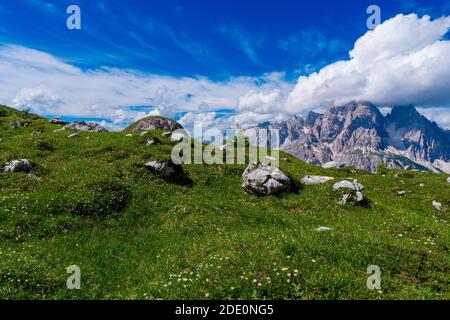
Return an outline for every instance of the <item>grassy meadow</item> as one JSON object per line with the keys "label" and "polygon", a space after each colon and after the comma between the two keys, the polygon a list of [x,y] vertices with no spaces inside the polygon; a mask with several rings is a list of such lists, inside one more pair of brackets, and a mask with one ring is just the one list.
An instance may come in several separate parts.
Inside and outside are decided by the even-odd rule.
{"label": "grassy meadow", "polygon": [[[352,169],[326,169],[305,163],[281,152],[280,169],[296,182],[299,190],[277,196],[259,197],[245,193],[241,187],[244,165],[183,165],[192,184],[169,183],[145,169],[144,163],[153,160],[169,159],[173,144],[157,130],[142,137],[137,132],[131,138],[120,132],[106,133],[81,132],[77,138],[67,139],[72,130],[54,132],[60,126],[49,124],[46,119],[0,106],[0,165],[14,159],[28,159],[32,164],[31,176],[26,173],[0,173],[0,299],[450,299],[450,193],[447,175],[413,171],[383,170],[376,174]],[[365,186],[364,194],[370,204],[366,207],[337,204],[332,191],[332,182],[315,186],[301,186],[299,182],[305,175],[325,175],[340,179],[356,179]],[[371,291],[366,287],[368,265],[378,265],[381,269],[381,291]],[[81,290],[68,290],[66,267],[77,264],[81,270]],[[153,136],[162,142],[146,147],[145,141]],[[332,228],[330,232],[315,232],[320,225]],[[432,206],[433,199],[442,203],[441,212]],[[15,121],[21,123],[15,129],[10,124]],[[406,195],[400,196],[397,191],[407,191]]]}

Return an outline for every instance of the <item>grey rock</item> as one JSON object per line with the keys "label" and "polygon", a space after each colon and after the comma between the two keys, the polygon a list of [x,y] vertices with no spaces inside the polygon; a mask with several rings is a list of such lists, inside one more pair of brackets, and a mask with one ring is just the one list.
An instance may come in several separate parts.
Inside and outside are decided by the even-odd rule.
{"label": "grey rock", "polygon": [[334,179],[333,177],[323,176],[306,176],[300,181],[305,185],[311,185],[322,184]]}
{"label": "grey rock", "polygon": [[160,162],[156,161],[150,161],[145,164],[145,167],[152,172],[157,174],[166,179],[171,179],[176,178],[182,174],[182,170],[181,166],[175,164],[171,161],[164,161]]}
{"label": "grey rock", "polygon": [[68,130],[69,129],[80,131],[103,132],[107,132],[106,128],[96,123],[92,122],[79,121],[75,121],[65,126]]}
{"label": "grey rock", "polygon": [[323,168],[328,169],[335,168],[339,168],[341,165],[338,163],[334,161],[329,161],[331,162],[328,162],[322,165]]}
{"label": "grey rock", "polygon": [[348,180],[343,180],[333,185],[333,189],[336,190],[343,188],[351,189],[355,191],[360,191],[364,190],[364,186],[357,182],[357,180],[355,180],[352,182],[346,181]]}
{"label": "grey rock", "polygon": [[280,169],[272,167],[266,164],[250,164],[246,169],[243,174],[243,181],[242,186],[247,192],[259,195],[267,196],[270,195],[277,194],[284,191],[288,191],[291,185],[291,181],[289,177],[283,173]]}
{"label": "grey rock", "polygon": [[66,121],[61,120],[58,118],[53,118],[49,120],[49,123],[57,125],[62,125],[64,126],[68,124],[68,122]]}
{"label": "grey rock", "polygon": [[348,203],[357,204],[361,203],[364,199],[362,191],[364,190],[364,186],[359,183],[355,180],[352,182],[346,180],[333,184],[333,188],[338,194],[339,198],[338,203],[343,205]]}
{"label": "grey rock", "polygon": [[450,183],[450,176],[448,179],[447,177],[447,182]]}
{"label": "grey rock", "polygon": [[77,133],[72,133],[74,134],[71,134],[67,137],[70,138],[75,138],[81,136]]}
{"label": "grey rock", "polygon": [[34,131],[30,134],[33,135],[40,135],[44,132],[40,131]]}
{"label": "grey rock", "polygon": [[31,170],[31,163],[26,159],[23,159],[19,160],[13,160],[6,164],[3,170],[5,173],[14,172],[23,172],[23,171],[27,172]]}
{"label": "grey rock", "polygon": [[65,129],[67,128],[63,127],[62,128],[54,130],[53,132],[56,132],[54,133],[65,131]]}
{"label": "grey rock", "polygon": [[398,190],[397,195],[403,196],[404,195],[406,195],[406,191],[399,191]]}
{"label": "grey rock", "polygon": [[129,137],[133,137],[133,135],[131,134],[127,134],[124,136]]}
{"label": "grey rock", "polygon": [[435,207],[437,210],[441,211],[442,207],[442,203],[441,203],[437,201],[433,200],[432,204],[434,208]]}
{"label": "grey rock", "polygon": [[177,122],[170,119],[158,116],[150,116],[139,120],[127,128],[126,130],[139,131],[161,130],[168,131],[174,131],[178,129],[183,129],[183,127]]}

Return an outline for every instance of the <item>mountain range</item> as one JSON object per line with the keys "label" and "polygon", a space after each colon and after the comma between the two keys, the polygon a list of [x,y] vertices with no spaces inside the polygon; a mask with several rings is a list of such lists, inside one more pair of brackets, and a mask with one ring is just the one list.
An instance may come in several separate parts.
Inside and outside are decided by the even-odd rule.
{"label": "mountain range", "polygon": [[257,144],[257,138],[261,130],[274,129],[279,130],[279,148],[307,162],[328,167],[350,166],[355,168],[376,171],[379,165],[383,164],[390,168],[425,170],[450,173],[450,131],[440,128],[436,123],[429,120],[418,112],[414,106],[401,106],[392,108],[391,112],[384,116],[376,106],[369,102],[351,102],[346,104],[331,107],[323,114],[309,112],[306,117],[295,116],[285,121],[267,122],[248,128],[245,132],[251,143]]}

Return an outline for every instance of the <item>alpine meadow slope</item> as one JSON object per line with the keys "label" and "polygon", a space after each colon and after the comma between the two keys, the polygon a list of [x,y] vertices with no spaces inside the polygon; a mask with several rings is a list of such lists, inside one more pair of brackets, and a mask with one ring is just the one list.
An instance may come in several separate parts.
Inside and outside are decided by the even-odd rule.
{"label": "alpine meadow slope", "polygon": [[[182,165],[187,183],[168,181],[146,169],[145,164],[151,161],[168,161],[174,144],[161,130],[142,132],[97,132],[66,129],[39,116],[0,106],[0,165],[5,166],[15,160],[26,159],[32,167],[23,172],[0,172],[0,298],[5,299],[449,299],[450,199],[448,175],[435,173],[381,168],[375,173],[348,168],[327,169],[307,163],[280,151],[280,168],[291,180],[295,188],[275,196],[261,197],[247,193],[241,186],[243,173],[248,165]],[[338,204],[332,185],[343,180],[356,180],[364,186],[365,205]],[[371,291],[366,287],[368,265],[378,265],[381,270],[381,291]],[[77,264],[81,271],[81,290],[68,290],[66,267]],[[327,176],[335,179],[314,185],[301,183],[305,176]],[[159,142],[148,146],[148,138]]]}

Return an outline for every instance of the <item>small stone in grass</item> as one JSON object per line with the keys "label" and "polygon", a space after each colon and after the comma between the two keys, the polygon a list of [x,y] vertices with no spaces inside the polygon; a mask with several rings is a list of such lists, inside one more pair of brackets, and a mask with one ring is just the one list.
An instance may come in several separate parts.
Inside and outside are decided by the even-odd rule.
{"label": "small stone in grass", "polygon": [[331,231],[332,229],[328,227],[320,227],[315,230],[318,232],[324,232]]}

